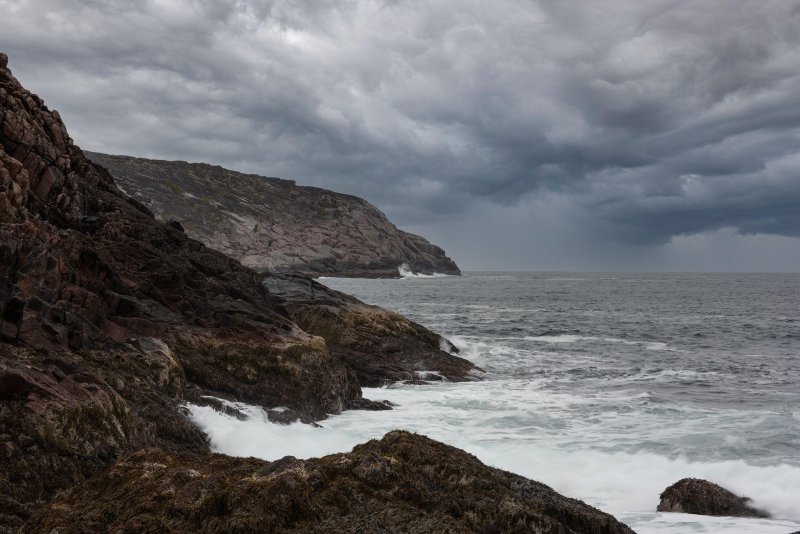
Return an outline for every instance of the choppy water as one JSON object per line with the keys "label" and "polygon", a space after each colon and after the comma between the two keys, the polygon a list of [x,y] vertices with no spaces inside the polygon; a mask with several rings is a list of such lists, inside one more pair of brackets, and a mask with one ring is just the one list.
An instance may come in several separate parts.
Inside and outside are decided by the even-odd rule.
{"label": "choppy water", "polygon": [[[193,415],[220,452],[273,459],[289,454],[308,457],[347,450],[355,444],[397,428],[416,431],[472,452],[487,463],[533,478],[611,513],[641,533],[787,533],[800,529],[800,275],[475,273],[457,277],[390,280],[326,279],[323,283],[375,304],[397,311],[452,339],[464,356],[484,368],[483,381],[366,389],[365,397],[390,400],[400,406],[389,412],[348,412],[325,421],[321,430],[302,425],[281,427],[267,423],[256,408],[250,421],[238,421],[206,408],[192,408]],[[684,476],[704,477],[754,499],[755,504],[773,513],[774,520],[753,520],[654,513],[660,491]]]}

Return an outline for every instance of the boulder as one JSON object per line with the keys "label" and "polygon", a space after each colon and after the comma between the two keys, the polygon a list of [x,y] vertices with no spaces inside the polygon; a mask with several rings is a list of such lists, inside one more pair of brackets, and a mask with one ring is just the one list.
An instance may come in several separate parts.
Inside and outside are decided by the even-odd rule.
{"label": "boulder", "polygon": [[755,508],[750,505],[751,498],[738,496],[722,487],[714,483],[702,479],[684,478],[666,489],[660,496],[660,502],[657,508],[658,512],[677,512],[703,515],[766,518],[770,517],[767,512]]}

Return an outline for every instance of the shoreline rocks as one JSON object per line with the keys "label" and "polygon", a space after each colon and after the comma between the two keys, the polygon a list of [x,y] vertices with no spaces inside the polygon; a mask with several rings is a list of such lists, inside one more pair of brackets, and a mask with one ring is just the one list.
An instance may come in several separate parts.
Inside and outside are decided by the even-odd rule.
{"label": "shoreline rocks", "polygon": [[660,496],[660,502],[657,508],[658,512],[677,512],[702,515],[765,518],[770,518],[769,513],[750,506],[751,498],[738,496],[718,485],[702,479],[684,478],[664,490]]}
{"label": "shoreline rocks", "polygon": [[[455,355],[458,351],[449,341],[400,315],[374,306],[367,305],[350,296],[327,287],[301,275],[270,273],[263,280],[272,306],[308,333],[322,337],[332,353],[354,371],[361,387],[377,387],[392,382],[413,379],[424,372],[436,375],[440,380],[459,381],[475,380],[472,371],[481,371],[474,364]],[[451,352],[442,351],[442,346],[448,346]]]}
{"label": "shoreline rocks", "polygon": [[[184,402],[210,396],[256,404],[266,409],[283,405],[291,410],[273,417],[282,422],[319,420],[350,407],[387,408],[362,399],[356,373],[317,335],[302,330],[273,300],[262,283],[264,276],[188,237],[179,224],[160,223],[144,205],[120,192],[108,171],[91,163],[71,139],[57,112],[49,110],[40,98],[24,89],[6,67],[0,68],[0,493],[2,500],[0,532],[13,530],[58,492],[94,476],[124,454],[150,446],[182,454],[201,454],[209,451],[205,435],[191,423],[180,408]],[[403,335],[436,336],[422,327]],[[381,357],[380,347],[377,354],[359,353],[362,358]]]}
{"label": "shoreline rocks", "polygon": [[372,533],[559,532],[577,534],[633,534],[632,530],[609,515],[579,501],[562,496],[545,485],[485,465],[466,452],[409,432],[395,431],[354,448],[351,452],[303,461],[289,456],[273,462],[211,454],[199,462],[189,457],[173,455],[157,449],[147,449],[128,455],[100,476],[63,494],[22,528],[23,533],[58,531],[62,533],[128,530],[162,532],[199,532]]}
{"label": "shoreline rocks", "polygon": [[388,404],[362,399],[360,385],[428,371],[450,379],[467,379],[474,365],[438,348],[447,346],[440,336],[398,315],[373,307],[302,277],[258,273],[188,237],[181,224],[159,223],[148,209],[119,190],[109,172],[91,162],[71,140],[58,114],[19,84],[0,59],[0,532],[173,531],[256,531],[293,529],[297,532],[374,531],[463,532],[542,531],[627,534],[631,531],[612,517],[532,481],[484,466],[465,452],[408,433],[393,433],[344,454],[304,461],[289,458],[273,463],[210,454],[207,438],[186,416],[183,404],[203,399],[212,406],[240,400],[266,408],[287,407],[267,412],[273,422],[314,421],[345,409],[388,409]]}

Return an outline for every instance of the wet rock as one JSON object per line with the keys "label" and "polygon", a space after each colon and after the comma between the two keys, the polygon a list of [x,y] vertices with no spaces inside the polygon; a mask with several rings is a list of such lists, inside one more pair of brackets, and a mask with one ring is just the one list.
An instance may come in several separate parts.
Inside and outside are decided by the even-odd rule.
{"label": "wet rock", "polygon": [[768,518],[769,514],[750,505],[751,498],[738,496],[716,484],[702,479],[685,478],[668,487],[660,496],[660,502],[656,511],[665,512],[678,512],[703,515]]}
{"label": "wet rock", "polygon": [[291,424],[304,419],[301,414],[293,410],[286,409],[284,410],[267,410],[267,417],[270,422],[281,424]]}
{"label": "wet rock", "polygon": [[555,532],[597,534],[632,534],[630,529],[610,516],[579,501],[560,495],[547,486],[482,464],[472,455],[418,435],[397,431],[354,448],[352,452],[308,460],[286,457],[274,462],[210,455],[200,462],[154,450],[141,451],[125,458],[101,476],[66,493],[22,528],[22,532],[150,531],[196,532],[379,533]]}
{"label": "wet rock", "polygon": [[271,305],[306,331],[323,338],[331,352],[353,369],[361,387],[376,387],[391,382],[414,379],[422,369],[427,371],[426,375],[440,380],[463,381],[473,379],[471,372],[478,369],[470,362],[442,349],[446,344],[440,336],[398,314],[362,303],[353,297],[333,290],[315,281],[299,275],[269,273],[262,281]]}
{"label": "wet rock", "polygon": [[374,411],[391,410],[394,405],[390,402],[385,400],[383,401],[375,401],[359,397],[348,402],[347,407],[348,410],[359,410]]}
{"label": "wet rock", "polygon": [[45,357],[21,349],[0,345],[0,434],[7,437],[0,456],[0,493],[11,503],[3,509],[6,515],[0,518],[0,531],[16,527],[57,490],[74,485],[97,473],[122,454],[140,447],[154,439],[153,429],[132,410],[130,404],[94,373],[69,361]]}

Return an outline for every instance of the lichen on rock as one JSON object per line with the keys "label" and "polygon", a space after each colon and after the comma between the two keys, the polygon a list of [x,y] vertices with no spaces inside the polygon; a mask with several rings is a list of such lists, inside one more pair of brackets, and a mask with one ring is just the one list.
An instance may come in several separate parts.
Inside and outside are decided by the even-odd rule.
{"label": "lichen on rock", "polygon": [[259,460],[210,455],[202,464],[157,450],[145,450],[126,457],[101,476],[64,494],[23,528],[21,532],[76,532],[129,529],[166,532],[407,533],[530,532],[604,534],[633,534],[629,528],[608,515],[578,500],[563,497],[547,486],[482,464],[473,455],[418,435],[397,431],[354,448],[352,452],[305,460],[286,457],[271,463]]}

